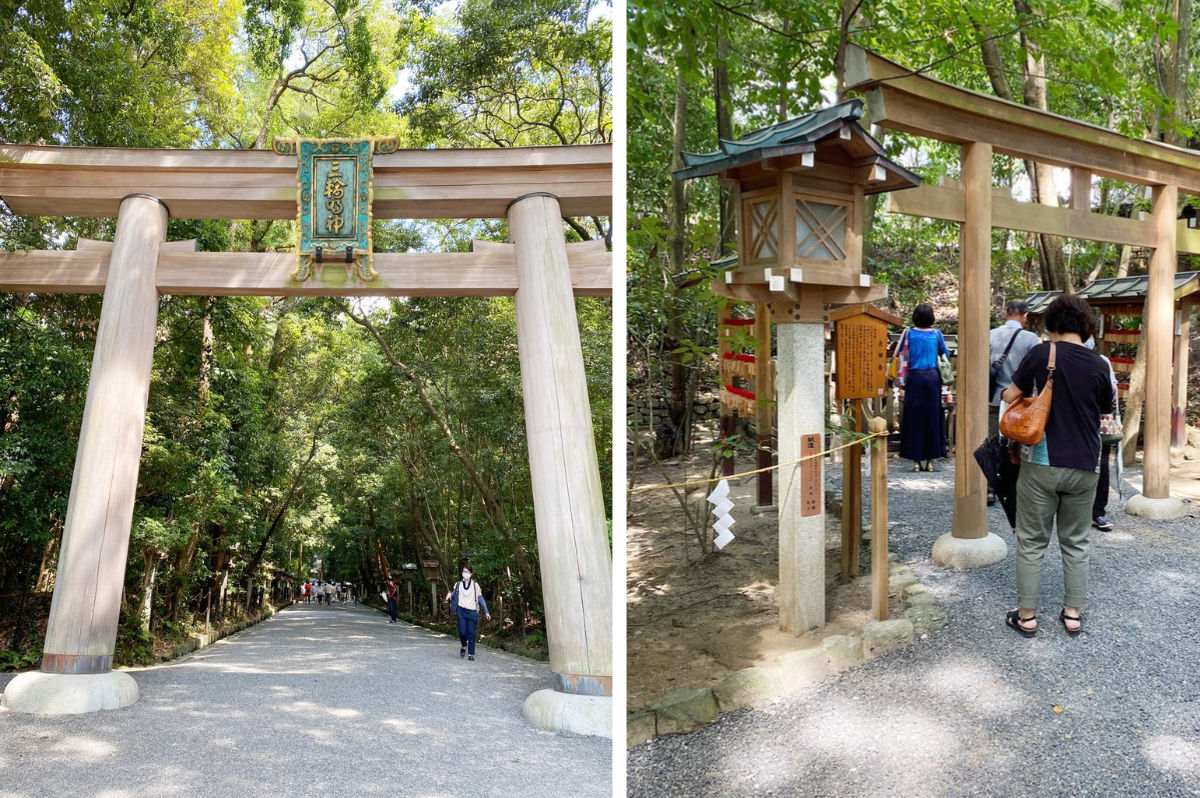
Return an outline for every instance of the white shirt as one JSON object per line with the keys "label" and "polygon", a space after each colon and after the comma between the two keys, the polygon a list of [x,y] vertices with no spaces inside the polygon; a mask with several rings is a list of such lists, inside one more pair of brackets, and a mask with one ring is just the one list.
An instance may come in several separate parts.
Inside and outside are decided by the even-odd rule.
{"label": "white shirt", "polygon": [[458,606],[465,609],[474,610],[478,610],[478,598],[480,589],[477,582],[472,580],[469,586],[460,580],[457,584],[457,600]]}

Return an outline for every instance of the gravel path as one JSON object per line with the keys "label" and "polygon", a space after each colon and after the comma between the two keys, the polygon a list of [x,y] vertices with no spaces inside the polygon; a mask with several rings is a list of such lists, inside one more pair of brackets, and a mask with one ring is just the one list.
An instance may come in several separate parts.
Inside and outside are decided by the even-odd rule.
{"label": "gravel path", "polygon": [[941,472],[912,474],[908,461],[893,461],[888,480],[892,547],[949,612],[947,628],[900,651],[872,661],[765,707],[728,714],[695,733],[655,740],[630,750],[627,773],[629,796],[1040,796],[1200,796],[1200,640],[1193,631],[1200,614],[1200,508],[1191,504],[1188,519],[1152,522],[1125,516],[1114,494],[1107,507],[1117,529],[1092,533],[1090,608],[1085,608],[1085,633],[1069,638],[1057,620],[1063,591],[1057,542],[1049,547],[1042,584],[1041,633],[1029,641],[1003,626],[1003,612],[1015,605],[1013,536],[999,506],[989,509],[990,528],[1010,545],[1007,559],[993,566],[960,573],[934,568],[928,559],[935,538],[948,530],[953,506],[953,462],[941,461]]}
{"label": "gravel path", "polygon": [[[481,647],[474,663],[459,658],[457,640],[406,624],[389,625],[385,616],[366,608],[297,605],[258,625],[176,662],[134,672],[142,694],[139,702],[123,710],[79,716],[41,717],[0,711],[0,796],[289,796],[607,796],[611,794],[611,742],[602,738],[560,736],[535,730],[522,719],[521,706],[528,693],[551,685],[549,666]],[[12,677],[0,674],[0,689]]]}

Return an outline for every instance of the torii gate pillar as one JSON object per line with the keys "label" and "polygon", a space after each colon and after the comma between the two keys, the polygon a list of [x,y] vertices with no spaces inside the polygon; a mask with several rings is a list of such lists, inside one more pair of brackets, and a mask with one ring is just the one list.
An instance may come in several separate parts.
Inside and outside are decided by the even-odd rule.
{"label": "torii gate pillar", "polygon": [[960,234],[959,375],[958,411],[956,418],[955,495],[951,532],[936,539],[932,552],[933,563],[944,567],[963,569],[984,566],[1003,560],[1008,555],[1005,540],[988,531],[986,508],[986,483],[970,452],[986,436],[987,420],[988,307],[991,281],[992,145],[985,143],[963,144],[962,170],[965,204]]}
{"label": "torii gate pillar", "polygon": [[1151,255],[1149,266],[1149,277],[1143,326],[1147,341],[1147,359],[1146,376],[1143,493],[1132,496],[1126,503],[1125,510],[1129,515],[1155,519],[1170,519],[1186,517],[1187,509],[1180,499],[1170,495],[1169,480],[1172,351],[1173,331],[1173,278],[1176,266],[1175,221],[1179,187],[1172,185],[1154,186],[1151,213],[1156,233],[1156,245]]}
{"label": "torii gate pillar", "polygon": [[612,708],[612,652],[611,557],[586,379],[558,197],[538,192],[518,198],[509,206],[508,221],[515,248],[518,285],[515,302],[518,342],[541,575],[554,689],[538,690],[527,698],[522,712],[530,723],[545,730],[610,737]]}
{"label": "torii gate pillar", "polygon": [[139,466],[157,320],[158,296],[155,280],[160,245],[165,241],[168,213],[163,203],[148,195],[131,194],[121,202],[86,399],[42,661],[41,671],[18,674],[2,693],[4,706],[17,711],[41,714],[78,714],[128,706],[138,700],[139,691],[131,675],[111,669],[115,644]]}

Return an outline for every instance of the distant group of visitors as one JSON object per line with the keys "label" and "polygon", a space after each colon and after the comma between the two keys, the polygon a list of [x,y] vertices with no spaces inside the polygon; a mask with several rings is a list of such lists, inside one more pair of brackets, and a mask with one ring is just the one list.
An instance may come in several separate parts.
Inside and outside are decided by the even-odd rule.
{"label": "distant group of visitors", "polygon": [[[1059,295],[1045,312],[1045,341],[1025,328],[1029,305],[1019,300],[1007,302],[1005,323],[990,331],[989,346],[992,379],[989,400],[989,435],[996,435],[1003,413],[1020,399],[1041,393],[1053,375],[1053,393],[1042,439],[1034,445],[1019,445],[1020,468],[1016,486],[1015,532],[1017,548],[1015,574],[1018,607],[1006,614],[1005,623],[1026,638],[1036,635],[1043,558],[1052,532],[1057,531],[1064,569],[1064,597],[1059,619],[1069,635],[1081,632],[1088,584],[1089,526],[1108,531],[1114,527],[1106,512],[1110,455],[1114,444],[1101,439],[1101,415],[1117,413],[1117,383],[1109,360],[1094,351],[1095,316],[1085,301],[1072,294]],[[923,303],[914,308],[911,327],[905,330],[895,350],[908,362],[903,381],[905,401],[900,424],[900,457],[914,461],[913,470],[934,470],[933,460],[947,455],[938,355],[948,355],[942,332],[935,327],[932,307]],[[988,505],[996,500],[989,490]]]}
{"label": "distant group of visitors", "polygon": [[329,606],[334,600],[344,604],[351,599],[357,605],[357,593],[352,583],[332,582],[317,580],[310,580],[303,584],[301,590],[304,603],[324,603]]}

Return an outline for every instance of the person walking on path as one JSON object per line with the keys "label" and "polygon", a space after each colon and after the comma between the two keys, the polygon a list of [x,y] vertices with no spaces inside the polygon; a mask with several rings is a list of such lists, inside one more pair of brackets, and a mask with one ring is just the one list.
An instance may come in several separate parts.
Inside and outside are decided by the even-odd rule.
{"label": "person walking on path", "polygon": [[1002,398],[1009,404],[1044,389],[1052,375],[1053,393],[1042,441],[1032,446],[1022,446],[1022,461],[1017,486],[1016,538],[1017,542],[1015,573],[1018,607],[1006,614],[1005,624],[1027,638],[1035,636],[1037,629],[1036,611],[1040,600],[1040,580],[1044,556],[1052,530],[1056,527],[1063,564],[1064,600],[1059,619],[1069,635],[1080,633],[1088,584],[1089,520],[1096,489],[1100,448],[1099,415],[1112,412],[1113,395],[1108,368],[1100,356],[1082,345],[1095,331],[1094,315],[1085,301],[1072,294],[1062,294],[1046,310],[1045,323],[1051,340],[1034,347],[1024,358]]}
{"label": "person walking on path", "polygon": [[949,355],[942,332],[934,327],[934,316],[932,306],[921,302],[913,311],[911,328],[907,331],[909,364],[905,385],[905,396],[900,427],[901,436],[900,457],[914,461],[913,471],[933,471],[933,459],[946,457],[947,449],[941,399],[941,380],[937,366],[938,355]]}
{"label": "person walking on path", "polygon": [[468,565],[464,565],[461,574],[462,578],[447,595],[446,599],[456,613],[460,645],[460,657],[466,656],[472,662],[475,658],[475,639],[479,616],[479,607],[483,611],[485,619],[491,621],[491,616],[479,585],[473,578],[473,569]]}
{"label": "person walking on path", "polygon": [[326,606],[331,606],[333,593],[333,588],[332,583],[326,582],[324,588],[325,600]]}
{"label": "person walking on path", "polygon": [[390,623],[397,623],[397,602],[398,590],[396,585],[393,580],[389,577],[387,584],[387,591],[386,596],[390,618]]}

